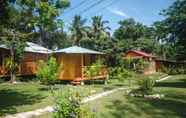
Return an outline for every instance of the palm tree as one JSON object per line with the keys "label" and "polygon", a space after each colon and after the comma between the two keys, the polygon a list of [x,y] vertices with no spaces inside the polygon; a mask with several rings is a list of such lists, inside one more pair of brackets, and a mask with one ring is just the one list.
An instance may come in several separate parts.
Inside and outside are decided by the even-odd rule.
{"label": "palm tree", "polygon": [[101,36],[105,35],[103,36],[110,36],[110,33],[107,31],[110,30],[110,27],[106,26],[105,25],[109,23],[108,21],[104,21],[102,20],[102,16],[95,16],[93,17],[92,18],[92,29],[91,27],[92,31],[91,29],[93,37],[97,40],[98,40],[102,37]]}
{"label": "palm tree", "polygon": [[86,19],[82,19],[81,16],[77,15],[75,15],[70,28],[71,33],[71,37],[73,41],[73,45],[80,45],[80,41],[85,37],[86,37],[87,33],[87,29],[86,31],[87,28],[84,26],[86,22]]}
{"label": "palm tree", "polygon": [[104,50],[99,47],[103,47],[102,48],[107,46],[109,40],[107,39],[111,39],[110,36],[110,32],[109,34],[110,27],[109,27],[106,25],[110,22],[102,20],[102,16],[96,16],[92,17],[92,23],[90,28],[89,29],[88,35],[90,40],[89,42],[89,46],[93,49],[96,49],[102,51]]}

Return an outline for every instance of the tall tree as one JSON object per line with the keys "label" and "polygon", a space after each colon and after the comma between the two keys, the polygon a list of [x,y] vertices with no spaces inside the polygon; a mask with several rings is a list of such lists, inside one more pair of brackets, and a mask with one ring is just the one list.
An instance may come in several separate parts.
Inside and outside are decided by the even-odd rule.
{"label": "tall tree", "polygon": [[17,31],[14,29],[4,29],[2,33],[3,33],[1,37],[0,38],[2,42],[2,43],[6,45],[6,47],[8,47],[10,51],[10,55],[9,57],[5,59],[5,64],[6,70],[7,68],[10,72],[10,82],[12,83],[16,82],[16,73],[18,69],[18,66],[20,63],[24,53],[24,49],[26,46],[26,39],[27,39],[29,34],[18,31]]}
{"label": "tall tree", "polygon": [[88,26],[87,29],[88,29],[87,32],[87,37],[83,40],[80,42],[82,46],[89,48],[98,50],[103,51],[106,47],[104,46],[108,46],[107,44],[110,38],[110,34],[109,32],[110,28],[107,26],[108,22],[109,21],[104,21],[102,18],[102,16],[95,16],[93,17],[92,18],[92,22],[91,26]]}
{"label": "tall tree", "polygon": [[91,31],[93,32],[91,32],[94,38],[96,39],[100,39],[102,35],[103,36],[104,35],[105,36],[106,35],[110,35],[109,31],[110,29],[110,27],[106,26],[109,22],[107,21],[102,20],[102,16],[95,16],[93,17],[92,18],[92,22]]}
{"label": "tall tree", "polygon": [[172,43],[170,44],[174,47],[176,47],[176,57],[177,59],[186,60],[186,0],[177,0],[167,9],[163,10],[163,12],[161,14],[165,16],[167,18],[161,22],[165,27],[166,25],[167,31],[165,37],[167,42]]}
{"label": "tall tree", "polygon": [[47,47],[50,47],[50,44],[46,42],[48,42],[50,36],[54,34],[50,32],[56,32],[54,31],[58,30],[58,26],[59,24],[63,24],[63,21],[61,20],[57,20],[57,19],[64,9],[70,5],[69,1],[67,0],[17,0],[17,4],[20,5],[21,8],[26,10],[29,15],[30,13],[30,17],[29,20],[32,21],[28,24],[37,34],[38,32],[40,39],[39,37],[39,42],[42,46],[43,45]]}
{"label": "tall tree", "polygon": [[[8,23],[6,22],[8,18],[8,1],[6,0],[0,0],[0,26],[1,26],[5,23]],[[1,30],[3,28],[0,28],[0,29]]]}
{"label": "tall tree", "polygon": [[[23,12],[17,8],[15,6],[13,3],[8,2],[7,1],[6,6],[3,12],[5,13],[4,16],[1,16],[2,19],[0,20],[2,21],[0,25],[2,28],[1,32],[0,33],[0,39],[1,43],[5,44],[9,49],[10,51],[10,56],[7,60],[6,64],[9,70],[10,70],[11,82],[14,83],[16,79],[16,74],[17,66],[19,63],[23,53],[24,49],[24,48],[26,45],[26,40],[29,33],[24,31],[22,28],[24,24],[25,18],[25,16],[22,16],[22,14]],[[2,20],[6,18],[6,21]],[[14,15],[15,14],[17,15]]]}
{"label": "tall tree", "polygon": [[148,52],[153,52],[152,48],[155,43],[156,43],[151,36],[153,32],[153,29],[149,27],[145,26],[142,24],[138,22],[137,22],[133,19],[127,19],[119,22],[120,26],[119,28],[115,30],[114,34],[114,38],[118,41],[118,47],[121,52],[125,52],[132,49],[140,50],[144,50]]}
{"label": "tall tree", "polygon": [[111,37],[110,32],[111,28],[108,26],[109,22],[110,21],[105,20],[104,21],[102,16],[95,16],[93,17],[92,18],[92,23],[90,27],[89,28],[88,37],[89,37],[85,46],[86,47],[90,47],[88,48],[94,49],[105,53],[108,55],[105,58],[105,62],[110,66],[116,64],[114,63],[115,61],[115,54],[114,54],[116,50],[115,49],[115,43],[113,38]]}
{"label": "tall tree", "polygon": [[86,21],[86,19],[82,19],[81,16],[76,15],[76,17],[75,15],[71,25],[69,29],[70,29],[71,34],[71,38],[73,41],[73,45],[78,45],[79,46],[80,45],[80,41],[84,38],[86,37],[87,33],[87,28],[88,27],[84,26]]}
{"label": "tall tree", "polygon": [[107,26],[107,25],[109,22],[102,19],[102,16],[96,16],[92,17],[92,23],[90,32],[91,34],[91,38],[90,36],[91,40],[93,40],[95,43],[95,47],[93,48],[98,49],[100,49],[102,52],[105,45],[106,46],[108,42],[108,41],[110,38],[110,34],[109,30],[110,32],[110,27]]}
{"label": "tall tree", "polygon": [[169,39],[168,32],[168,28],[165,23],[164,21],[156,21],[156,23],[155,21],[153,25],[154,31],[154,39],[160,44],[157,46],[156,55],[157,53],[160,57],[161,55],[161,58],[165,59],[169,58],[170,59],[175,59],[175,46],[171,45],[173,44],[168,41]]}
{"label": "tall tree", "polygon": [[[122,50],[122,51],[126,51],[130,49],[136,48],[135,44],[138,38],[139,39],[143,34],[143,28],[142,24],[136,23],[134,19],[127,19],[119,22],[120,27],[117,29],[116,30],[114,33],[114,37],[120,42],[118,42],[120,46],[121,44]],[[123,42],[122,43],[122,44],[119,43]]]}
{"label": "tall tree", "polygon": [[[115,35],[117,39],[121,39],[119,38],[124,39],[122,38],[127,39],[132,39],[134,41],[143,36],[144,34],[144,26],[140,23],[136,22],[134,19],[130,18],[131,19],[127,19],[119,22],[120,27],[115,31]],[[119,37],[117,34],[118,32],[119,34],[122,33]]]}

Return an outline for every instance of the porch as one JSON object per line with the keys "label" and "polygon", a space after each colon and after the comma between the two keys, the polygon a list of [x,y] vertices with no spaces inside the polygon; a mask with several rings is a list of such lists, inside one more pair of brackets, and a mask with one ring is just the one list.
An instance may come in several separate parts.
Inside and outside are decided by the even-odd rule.
{"label": "porch", "polygon": [[104,80],[107,78],[108,74],[106,66],[101,67],[100,72],[96,75],[95,76],[90,78],[86,76],[85,72],[86,68],[90,67],[94,63],[99,59],[103,58],[103,56],[102,56],[104,53],[99,52],[83,48],[77,46],[73,46],[65,49],[59,50],[55,52],[55,56],[57,60],[58,63],[61,64],[63,68],[62,69],[60,72],[59,77],[60,80],[65,80],[70,81],[75,84],[79,84],[81,81],[88,80],[94,80],[98,79],[100,80]]}

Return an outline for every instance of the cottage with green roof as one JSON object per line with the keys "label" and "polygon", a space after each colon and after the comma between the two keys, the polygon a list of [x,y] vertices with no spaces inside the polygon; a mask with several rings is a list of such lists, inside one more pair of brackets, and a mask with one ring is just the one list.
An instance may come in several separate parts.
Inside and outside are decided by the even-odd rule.
{"label": "cottage with green roof", "polygon": [[[60,73],[59,78],[61,80],[65,80],[73,82],[71,83],[79,84],[85,80],[89,79],[85,76],[84,69],[88,66],[89,66],[93,63],[98,59],[101,58],[104,53],[88,49],[76,46],[72,46],[72,47],[67,48],[55,51],[55,55],[58,62],[58,63],[63,65],[63,67]],[[93,79],[100,79],[105,80],[107,76],[107,71],[105,67],[102,67],[102,69],[98,76],[93,77]]]}

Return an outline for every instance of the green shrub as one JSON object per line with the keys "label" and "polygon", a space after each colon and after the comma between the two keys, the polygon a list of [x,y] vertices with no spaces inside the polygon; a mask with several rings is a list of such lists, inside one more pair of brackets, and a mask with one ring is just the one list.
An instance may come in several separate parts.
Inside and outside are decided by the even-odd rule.
{"label": "green shrub", "polygon": [[120,63],[121,67],[126,68],[128,70],[134,71],[138,73],[143,73],[145,68],[147,68],[149,65],[150,64],[149,61],[145,60],[140,58],[141,59],[136,58],[138,59],[127,58],[129,59],[126,59],[122,61],[120,61]]}
{"label": "green shrub", "polygon": [[90,66],[87,66],[84,71],[85,72],[85,76],[89,78],[90,79],[95,76],[98,75],[99,75],[99,73],[101,70],[103,65],[103,61],[102,60],[98,60]]}
{"label": "green shrub", "polygon": [[149,66],[149,62],[143,59],[138,59],[136,62],[134,69],[135,72],[139,73],[143,73],[145,68],[147,68]]}
{"label": "green shrub", "polygon": [[175,66],[177,65],[170,66],[166,66],[162,65],[160,68],[160,71],[164,73],[166,73],[170,75],[184,74],[186,74],[186,67],[184,66]]}
{"label": "green shrub", "polygon": [[178,62],[180,61],[176,62],[172,61],[174,62],[167,62],[161,63],[159,70],[161,72],[163,72],[171,75],[182,74],[186,74],[186,63],[184,62]]}
{"label": "green shrub", "polygon": [[127,79],[128,79],[134,75],[134,73],[133,72],[121,67],[116,67],[114,68],[110,68],[109,75],[110,78],[113,79],[117,79],[122,82]]}
{"label": "green shrub", "polygon": [[123,58],[118,62],[120,63],[120,67],[122,67],[128,70],[132,70],[133,68],[133,64],[134,60],[130,58],[124,59]]}
{"label": "green shrub", "polygon": [[53,114],[53,118],[94,118],[94,114],[87,108],[84,108],[81,103],[82,99],[82,95],[79,93],[83,92],[78,90],[80,89],[71,88],[70,90],[69,88],[67,92],[66,90],[66,92],[62,90],[57,92],[54,96],[55,96],[55,110]]}
{"label": "green shrub", "polygon": [[59,72],[59,71],[61,68],[62,67],[58,65],[55,58],[51,57],[50,57],[48,61],[49,62],[46,62],[42,60],[39,61],[38,64],[39,65],[38,68],[36,75],[38,79],[39,78],[42,83],[47,85],[54,84],[57,80]]}
{"label": "green shrub", "polygon": [[169,71],[167,67],[162,65],[161,64],[159,71],[165,73],[169,74],[168,73]]}
{"label": "green shrub", "polygon": [[149,77],[147,77],[139,81],[139,86],[140,86],[139,90],[141,91],[146,95],[152,94],[153,93],[153,89],[155,84],[155,80]]}

